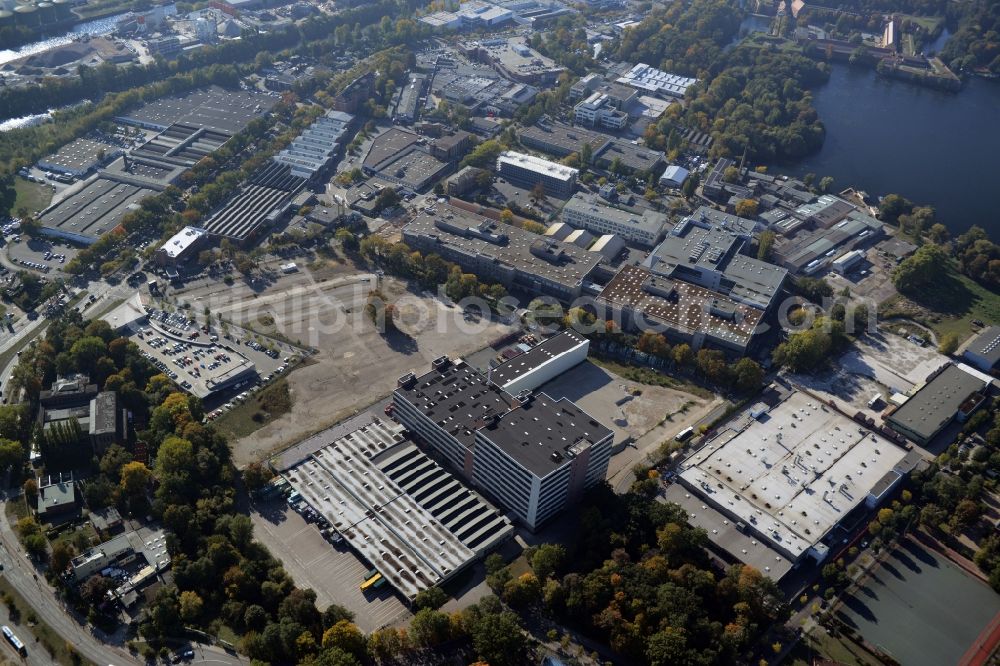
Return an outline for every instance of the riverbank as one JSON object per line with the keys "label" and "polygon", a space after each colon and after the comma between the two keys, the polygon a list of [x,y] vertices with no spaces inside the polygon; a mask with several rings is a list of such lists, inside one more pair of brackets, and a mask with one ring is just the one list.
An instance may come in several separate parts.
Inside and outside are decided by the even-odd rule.
{"label": "riverbank", "polygon": [[815,109],[826,128],[826,138],[820,151],[793,164],[772,167],[777,171],[800,177],[808,173],[834,177],[836,190],[854,186],[877,196],[896,192],[922,205],[934,206],[939,220],[956,236],[977,223],[993,238],[1000,238],[1000,216],[996,216],[990,175],[1000,170],[1000,134],[995,127],[996,110],[1000,108],[1000,82],[971,76],[961,93],[957,95],[878,76],[871,70],[834,63],[828,82],[812,91]]}

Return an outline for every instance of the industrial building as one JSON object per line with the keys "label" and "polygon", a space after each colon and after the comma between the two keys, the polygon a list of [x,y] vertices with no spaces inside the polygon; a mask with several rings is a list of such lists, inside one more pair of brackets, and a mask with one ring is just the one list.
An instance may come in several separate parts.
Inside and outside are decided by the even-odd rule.
{"label": "industrial building", "polygon": [[522,83],[541,84],[553,84],[565,68],[530,47],[524,37],[496,38],[463,43],[459,46],[465,54],[473,58],[489,64],[506,79]]}
{"label": "industrial building", "polygon": [[571,196],[575,187],[579,171],[573,168],[530,155],[511,151],[505,151],[497,158],[497,172],[512,182],[527,188],[532,188],[539,184],[543,187],[547,196],[565,199]]}
{"label": "industrial building", "polygon": [[604,95],[611,106],[619,111],[626,111],[631,103],[637,99],[638,93],[632,88],[618,83],[608,82],[598,74],[591,73],[584,76],[571,86],[569,94],[569,101],[576,102],[589,97],[594,93],[599,93]]}
{"label": "industrial building", "polygon": [[662,238],[668,219],[666,214],[646,209],[641,215],[607,205],[599,201],[595,194],[577,193],[571,197],[562,210],[561,217],[567,223],[575,227],[586,229],[596,234],[616,234],[628,242],[650,247],[657,243]]}
{"label": "industrial building", "polygon": [[573,153],[580,153],[585,144],[589,144],[592,155],[599,155],[610,143],[613,137],[597,132],[556,122],[541,121],[535,125],[519,129],[518,138],[522,145],[529,148],[533,148],[557,157],[565,157]]}
{"label": "industrial building", "polygon": [[366,175],[376,176],[390,183],[408,188],[415,191],[425,190],[443,178],[451,169],[451,165],[431,155],[427,146],[427,139],[410,131],[398,128],[392,128],[374,138],[361,166]]}
{"label": "industrial building", "polygon": [[643,63],[639,63],[618,78],[617,82],[634,88],[638,90],[666,97],[684,98],[688,89],[699,81],[694,78],[685,77],[662,71]]}
{"label": "industrial building", "polygon": [[659,151],[652,150],[640,144],[620,138],[611,138],[607,145],[594,155],[593,162],[597,167],[610,170],[617,161],[617,167],[634,173],[655,175],[664,163],[664,154]]}
{"label": "industrial building", "polygon": [[420,107],[420,102],[425,92],[427,84],[427,76],[420,73],[412,73],[408,75],[408,80],[400,90],[398,96],[395,111],[392,116],[393,122],[405,124],[413,123],[418,118]]}
{"label": "industrial building", "polygon": [[254,237],[263,229],[272,226],[291,211],[293,197],[302,190],[306,182],[304,178],[292,175],[290,166],[272,161],[249,178],[247,184],[205,223],[205,228],[213,237],[230,239],[242,244]]}
{"label": "industrial building", "polygon": [[839,274],[844,275],[850,272],[864,260],[866,255],[862,250],[852,250],[841,255],[832,261],[830,265],[832,270]]}
{"label": "industrial building", "polygon": [[101,142],[81,138],[73,141],[59,149],[57,152],[38,161],[37,165],[39,169],[66,174],[76,177],[83,177],[103,164],[119,156],[123,152],[120,148]]}
{"label": "industrial building", "polygon": [[917,444],[927,445],[946,427],[956,419],[962,423],[986,401],[985,393],[990,380],[971,368],[949,363],[931,375],[926,382],[908,397],[904,403],[884,420],[889,426]]}
{"label": "industrial building", "polygon": [[753,340],[764,314],[761,310],[732,300],[714,291],[680,280],[654,274],[642,267],[629,265],[623,267],[598,295],[597,304],[604,309],[600,314],[606,319],[620,322],[623,329],[639,333],[649,331],[661,333],[674,343],[688,343],[695,351],[706,345],[740,355],[745,355]]}
{"label": "industrial building", "polygon": [[220,132],[231,136],[242,130],[251,120],[269,112],[278,101],[276,98],[251,91],[227,90],[216,85],[179,95],[146,102],[113,119],[117,122],[162,132],[175,123],[193,125],[197,127]]}
{"label": "industrial building", "polygon": [[153,189],[98,177],[70,196],[51,205],[41,212],[39,217],[44,235],[86,245],[93,244],[101,236],[117,227],[125,215],[136,208],[141,200],[157,192]]}
{"label": "industrial building", "polygon": [[589,252],[600,254],[606,261],[611,262],[623,252],[626,248],[625,241],[619,236],[612,234],[605,234],[598,237],[591,246],[587,248]]}
{"label": "industrial building", "polygon": [[354,119],[352,115],[335,110],[331,110],[318,118],[285,148],[272,158],[276,162],[288,165],[293,176],[308,180],[325,170],[340,153],[345,142],[345,136]]}
{"label": "industrial building", "polygon": [[513,534],[511,523],[494,507],[459,482],[403,436],[402,426],[377,420],[343,434],[282,473],[294,489],[318,513],[403,596],[412,601],[419,592],[445,582]]}
{"label": "industrial building", "polygon": [[532,391],[586,360],[589,349],[589,339],[571,330],[566,330],[541,342],[528,350],[489,370],[488,380],[511,395],[516,395],[526,390]]}
{"label": "industrial building", "polygon": [[882,222],[860,211],[853,210],[830,227],[814,226],[816,223],[793,214],[771,225],[778,237],[772,253],[775,261],[792,272],[804,275],[813,275],[826,268],[838,269],[833,263],[835,259],[862,245],[879,239],[883,233]]}
{"label": "industrial building", "polygon": [[[887,494],[887,488],[912,469],[913,459],[903,449],[806,394],[793,391],[771,407],[763,404],[742,415],[681,464],[678,480],[687,495],[699,497],[701,505],[687,504],[691,522],[697,525],[700,517],[709,521],[706,531],[709,540],[730,551],[735,559],[755,565],[766,576],[779,579],[791,566],[807,558],[822,563],[828,556],[834,530],[856,509],[874,508]],[[731,527],[767,547],[753,551],[731,552]]]}
{"label": "industrial building", "polygon": [[433,362],[431,371],[419,377],[412,373],[400,378],[393,396],[396,418],[409,430],[440,452],[448,462],[532,530],[578,499],[583,490],[604,480],[610,455],[613,433],[565,398],[556,401],[544,394],[532,395],[526,389],[515,398],[463,361],[442,357]]}
{"label": "industrial building", "polygon": [[788,270],[740,253],[749,243],[756,228],[753,221],[720,212],[703,206],[679,222],[653,251],[643,264],[655,274],[688,282],[725,295],[732,300],[767,312],[775,302],[787,275]]}
{"label": "industrial building", "polygon": [[146,565],[153,567],[154,571],[167,569],[170,564],[170,556],[167,550],[166,536],[163,530],[143,528],[139,531],[126,532],[89,549],[71,560],[70,570],[75,580],[79,583],[109,567],[123,567],[131,564],[134,570],[141,567],[144,561]]}
{"label": "industrial building", "polygon": [[201,228],[185,226],[164,243],[162,247],[158,249],[154,257],[157,265],[165,267],[184,263],[196,257],[201,250],[209,243],[209,232]]}
{"label": "industrial building", "polygon": [[992,326],[984,328],[970,342],[966,344],[963,353],[964,360],[980,370],[989,373],[1000,363],[1000,326]]}
{"label": "industrial building", "polygon": [[684,183],[690,175],[688,170],[677,165],[669,165],[660,177],[659,182],[661,186],[676,188],[682,187]]}
{"label": "industrial building", "polygon": [[403,228],[403,239],[409,246],[426,254],[434,253],[461,266],[463,270],[474,273],[484,282],[497,282],[509,289],[519,289],[535,295],[548,295],[568,302],[580,295],[585,282],[601,261],[600,257],[574,246],[475,215],[465,210],[445,204],[436,204],[433,208],[425,209]]}

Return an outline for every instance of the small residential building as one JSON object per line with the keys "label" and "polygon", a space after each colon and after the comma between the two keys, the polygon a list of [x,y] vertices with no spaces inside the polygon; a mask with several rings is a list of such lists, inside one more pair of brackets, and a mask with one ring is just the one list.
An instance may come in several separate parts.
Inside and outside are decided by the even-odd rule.
{"label": "small residential building", "polygon": [[963,353],[963,358],[969,363],[983,372],[990,372],[1000,364],[1000,326],[991,326],[984,329],[967,344]]}
{"label": "small residential building", "polygon": [[60,474],[56,477],[49,476],[37,478],[38,491],[37,506],[37,513],[40,522],[52,522],[76,513],[78,508],[75,484],[71,474],[66,475]]}
{"label": "small residential building", "polygon": [[500,176],[504,177],[516,184],[529,189],[541,184],[547,196],[565,199],[571,196],[575,187],[579,171],[573,168],[528,154],[505,150],[497,159],[497,170]]}

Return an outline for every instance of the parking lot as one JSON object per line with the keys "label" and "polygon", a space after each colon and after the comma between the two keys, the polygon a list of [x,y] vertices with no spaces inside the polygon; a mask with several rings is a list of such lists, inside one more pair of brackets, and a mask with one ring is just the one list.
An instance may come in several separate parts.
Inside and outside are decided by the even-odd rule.
{"label": "parking lot", "polygon": [[51,272],[55,274],[61,273],[66,264],[78,253],[79,249],[68,244],[52,242],[46,239],[28,239],[18,234],[12,234],[7,237],[6,250],[9,260],[19,268],[27,269],[45,273]]}
{"label": "parking lot", "polygon": [[316,590],[318,607],[322,609],[332,603],[337,603],[355,614],[355,622],[363,632],[369,633],[383,626],[397,624],[408,620],[411,613],[387,584],[370,593],[361,592],[360,586],[371,567],[341,543],[338,547],[326,541],[316,525],[308,523],[300,514],[290,508],[281,496],[275,499],[255,504],[251,516],[255,529],[255,535],[282,563],[297,585]]}
{"label": "parking lot", "polygon": [[968,574],[942,555],[925,547],[914,539],[906,538],[869,576],[854,595],[846,599],[837,612],[838,617],[857,630],[869,641],[888,653],[899,663],[909,666],[935,666],[960,663],[967,650],[975,645],[980,634],[1000,611],[1000,598],[986,585]]}
{"label": "parking lot", "polygon": [[[202,398],[220,389],[220,385],[226,384],[225,388],[238,389],[245,386],[249,389],[260,379],[265,382],[287,370],[287,363],[275,352],[255,343],[253,348],[247,348],[232,340],[220,339],[218,332],[179,313],[170,313],[152,308],[148,310],[149,324],[134,332],[132,339],[139,347],[144,356],[184,389]],[[238,394],[237,399],[245,399],[246,395]]]}

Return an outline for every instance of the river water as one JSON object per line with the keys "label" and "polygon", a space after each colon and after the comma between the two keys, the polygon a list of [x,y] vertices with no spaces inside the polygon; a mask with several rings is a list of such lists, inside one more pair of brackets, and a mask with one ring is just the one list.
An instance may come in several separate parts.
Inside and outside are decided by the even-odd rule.
{"label": "river water", "polygon": [[997,198],[1000,181],[1000,130],[996,127],[1000,114],[1000,82],[972,77],[959,93],[948,93],[877,76],[873,71],[834,64],[829,82],[814,92],[815,105],[828,133],[821,151],[784,170],[799,175],[811,172],[819,177],[832,176],[838,189],[853,186],[877,197],[896,192],[918,203],[936,207],[938,219],[957,235],[973,224],[983,226],[994,240],[1000,240],[1000,209]]}
{"label": "river water", "polygon": [[95,35],[103,35],[112,32],[120,19],[127,14],[120,14],[77,24],[64,34],[50,37],[25,45],[16,49],[8,49],[0,50],[0,65],[41,52],[51,48],[71,42],[73,38],[84,34]]}

